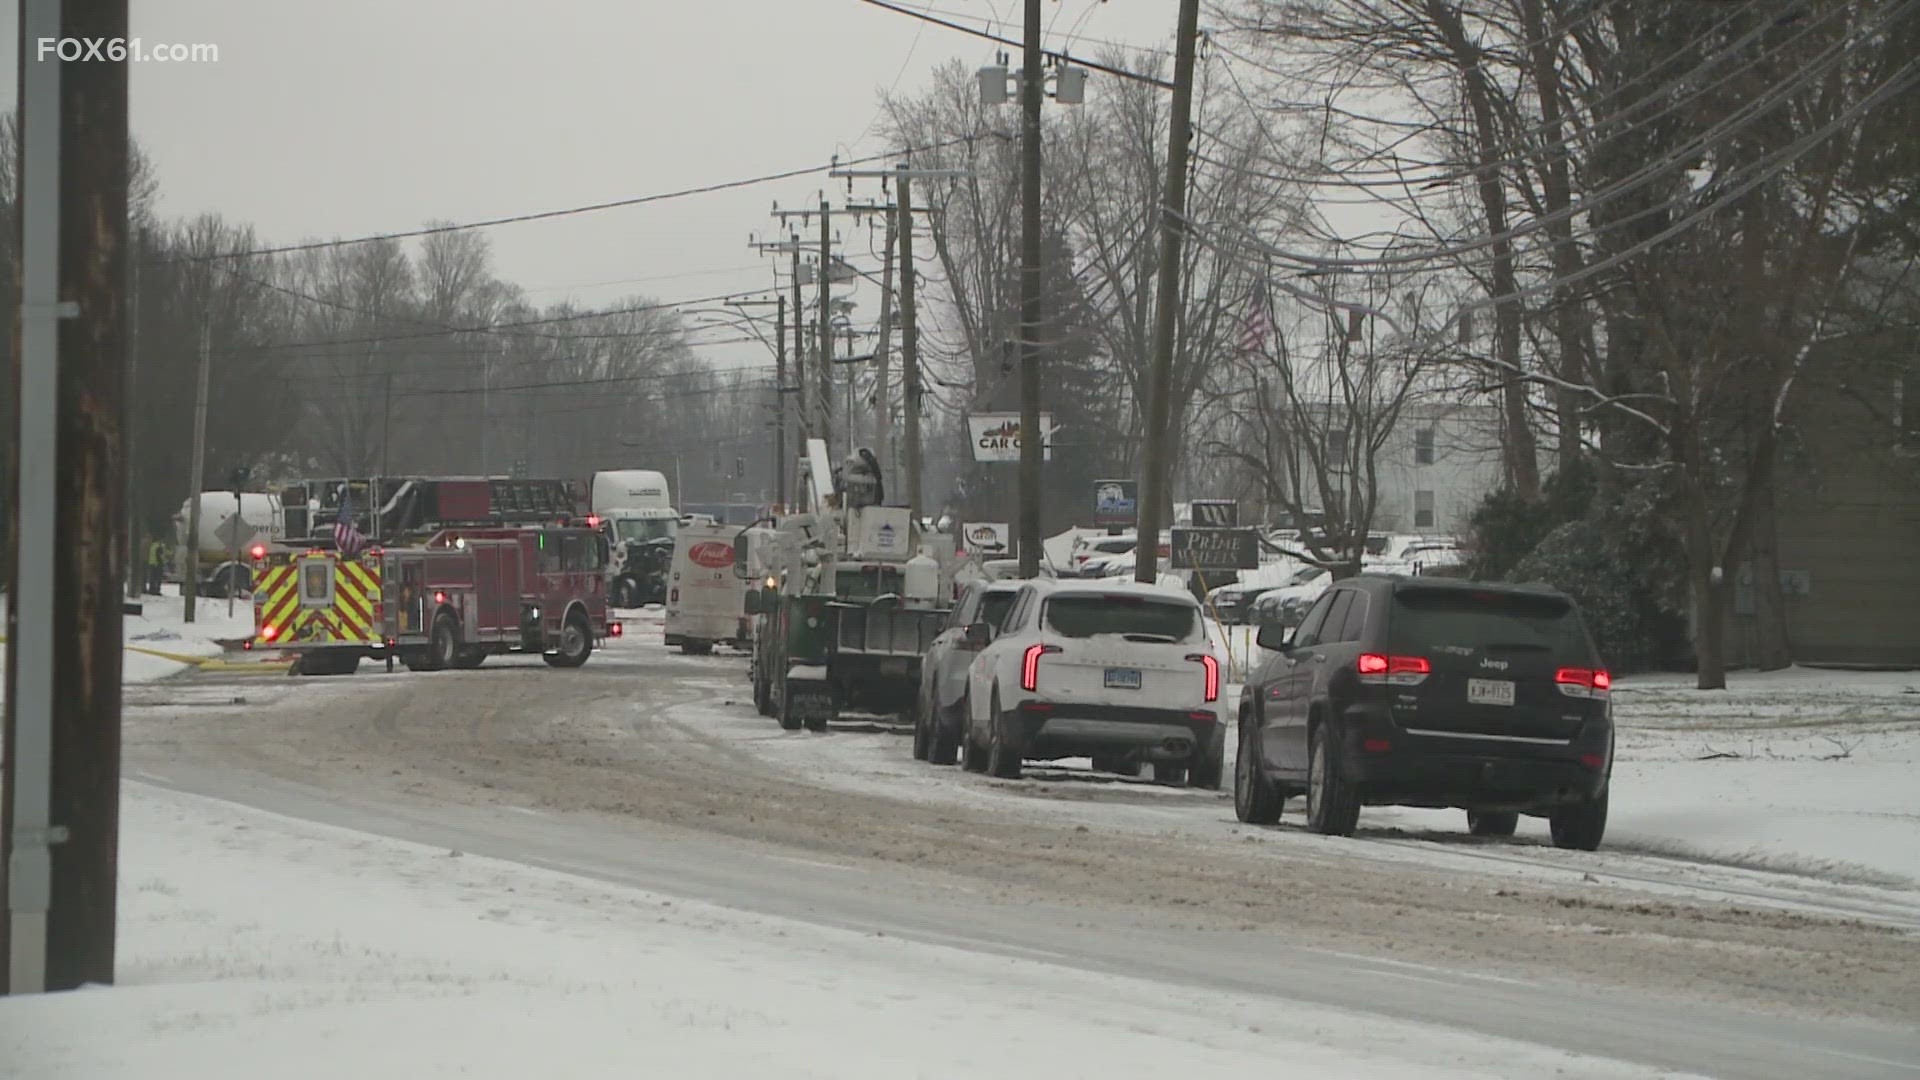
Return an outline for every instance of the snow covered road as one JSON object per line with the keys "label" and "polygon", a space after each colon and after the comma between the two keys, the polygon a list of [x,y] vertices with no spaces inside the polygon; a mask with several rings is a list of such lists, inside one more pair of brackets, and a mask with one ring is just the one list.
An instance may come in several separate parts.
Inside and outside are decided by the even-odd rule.
{"label": "snow covered road", "polygon": [[[1084,973],[1149,980],[1172,994],[1226,994],[1271,1016],[1329,1009],[1390,1023],[1416,1022],[1578,1055],[1570,1075],[1606,1075],[1620,1063],[1715,1076],[1920,1076],[1920,950],[1913,883],[1893,873],[1823,875],[1811,864],[1783,874],[1728,858],[1690,859],[1636,847],[1590,854],[1471,840],[1454,820],[1419,822],[1369,810],[1362,837],[1336,842],[1289,827],[1245,829],[1222,798],[1054,770],[1013,785],[914,764],[884,725],[849,725],[826,736],[789,735],[731,699],[745,696],[739,658],[683,659],[631,638],[572,674],[509,661],[476,672],[226,683],[206,675],[164,683],[129,717],[128,763],[147,784],[220,796],[302,818],[764,915]],[[1392,1054],[1325,1070],[1333,1075],[1391,1075]],[[966,1026],[962,1040],[991,1040],[998,1024]],[[1101,1039],[1088,1029],[1061,1027],[1067,1043]],[[1467,1072],[1501,1074],[1488,1058],[1468,1058]],[[1352,1043],[1308,1044],[1352,1054]]]}

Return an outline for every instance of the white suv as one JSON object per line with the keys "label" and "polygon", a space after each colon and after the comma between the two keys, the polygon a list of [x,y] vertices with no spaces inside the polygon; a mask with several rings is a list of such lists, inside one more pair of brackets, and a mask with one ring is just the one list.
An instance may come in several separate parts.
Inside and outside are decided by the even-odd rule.
{"label": "white suv", "polygon": [[1198,603],[1185,593],[1130,582],[1034,580],[1023,584],[997,635],[982,623],[968,628],[971,644],[981,649],[968,671],[967,713],[961,742],[965,768],[1005,778],[1019,778],[1023,759],[1045,760],[1090,756],[1098,768],[1137,774],[1142,763],[1152,763],[1156,780],[1217,789],[1221,781],[1224,729],[1221,717],[1222,667],[1206,633]]}

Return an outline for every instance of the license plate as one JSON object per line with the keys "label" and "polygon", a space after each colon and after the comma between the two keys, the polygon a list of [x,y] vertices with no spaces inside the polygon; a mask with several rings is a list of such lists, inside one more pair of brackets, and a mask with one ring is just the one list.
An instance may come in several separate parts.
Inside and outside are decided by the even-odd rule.
{"label": "license plate", "polygon": [[1514,682],[1506,680],[1494,680],[1468,679],[1467,698],[1470,704],[1513,706],[1515,699]]}
{"label": "license plate", "polygon": [[1142,677],[1140,669],[1118,668],[1106,668],[1104,678],[1104,686],[1109,688],[1137,690],[1141,688],[1142,682]]}

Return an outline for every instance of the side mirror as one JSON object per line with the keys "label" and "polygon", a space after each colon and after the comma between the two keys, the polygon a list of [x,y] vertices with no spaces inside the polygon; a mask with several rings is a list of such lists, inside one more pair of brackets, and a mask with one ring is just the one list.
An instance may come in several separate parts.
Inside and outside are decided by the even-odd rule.
{"label": "side mirror", "polygon": [[757,615],[761,613],[762,607],[761,601],[762,597],[761,592],[758,588],[748,590],[744,597],[744,612],[749,615]]}
{"label": "side mirror", "polygon": [[990,624],[983,621],[978,621],[968,625],[964,630],[963,646],[970,651],[978,651],[985,648],[992,638],[992,628]]}
{"label": "side mirror", "polygon": [[1292,632],[1286,627],[1277,623],[1267,623],[1260,627],[1256,636],[1256,644],[1262,649],[1283,653],[1290,650],[1292,642]]}
{"label": "side mirror", "polygon": [[735,535],[733,546],[734,560],[733,569],[736,577],[744,579],[752,577],[749,558],[750,530],[744,529]]}

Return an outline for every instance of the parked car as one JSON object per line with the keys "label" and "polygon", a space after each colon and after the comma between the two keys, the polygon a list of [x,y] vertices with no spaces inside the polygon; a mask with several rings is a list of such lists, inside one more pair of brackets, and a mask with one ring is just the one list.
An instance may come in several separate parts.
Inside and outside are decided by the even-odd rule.
{"label": "parked car", "polygon": [[1254,604],[1260,597],[1279,586],[1272,584],[1232,584],[1219,587],[1207,592],[1209,612],[1224,625],[1237,625],[1249,622]]}
{"label": "parked car", "polygon": [[969,670],[981,649],[967,634],[967,627],[984,623],[990,635],[998,632],[1014,599],[1026,582],[1016,579],[977,580],[964,588],[945,626],[934,639],[921,663],[921,683],[914,714],[913,757],[943,766],[956,763],[966,708]]}
{"label": "parked car", "polygon": [[1206,634],[1198,603],[1189,594],[1128,582],[1063,581],[1024,582],[998,635],[979,621],[966,630],[981,652],[970,670],[961,753],[968,770],[1018,779],[1024,761],[1089,756],[1098,768],[1130,773],[1151,762],[1156,780],[1216,789],[1221,782],[1225,730],[1220,716],[1222,668]]}
{"label": "parked car", "polygon": [[1239,716],[1239,755],[1235,777],[1235,810],[1243,822],[1271,823],[1288,797],[1305,794],[1309,828],[1325,834],[1352,835],[1363,804],[1464,808],[1474,835],[1511,836],[1521,814],[1547,817],[1555,846],[1593,851],[1604,836],[1614,740],[1610,706],[1610,678],[1572,598],[1543,586],[1496,585],[1423,577],[1365,574],[1334,584],[1317,600],[1296,632],[1263,625],[1256,640],[1270,654],[1247,681]]}
{"label": "parked car", "polygon": [[1307,610],[1332,581],[1330,572],[1318,566],[1302,566],[1284,584],[1260,594],[1251,607],[1248,621],[1263,625],[1297,626]]}
{"label": "parked car", "polygon": [[1069,557],[1069,565],[1062,576],[1091,576],[1083,574],[1083,568],[1092,559],[1132,552],[1137,539],[1132,532],[1122,534],[1102,536],[1083,536],[1076,539]]}

